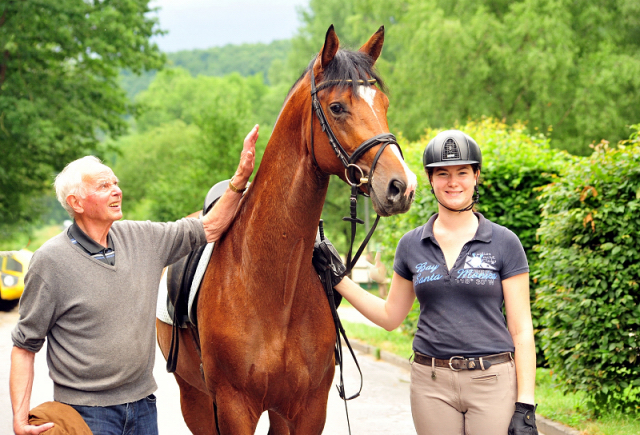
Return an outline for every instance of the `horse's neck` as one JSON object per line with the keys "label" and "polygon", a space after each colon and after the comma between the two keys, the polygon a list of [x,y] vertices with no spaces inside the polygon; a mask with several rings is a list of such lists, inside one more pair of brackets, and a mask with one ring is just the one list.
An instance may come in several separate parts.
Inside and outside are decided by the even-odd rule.
{"label": "horse's neck", "polygon": [[[297,243],[297,239],[313,240],[321,213],[328,186],[328,176],[317,176],[311,156],[307,153],[305,144],[301,142],[302,135],[300,126],[282,127],[282,120],[279,120],[280,128],[275,129],[251,188],[251,194],[243,207],[243,214],[241,218],[249,228],[255,226],[261,231],[280,235],[284,244]],[[246,237],[259,239],[263,235],[247,232]]]}

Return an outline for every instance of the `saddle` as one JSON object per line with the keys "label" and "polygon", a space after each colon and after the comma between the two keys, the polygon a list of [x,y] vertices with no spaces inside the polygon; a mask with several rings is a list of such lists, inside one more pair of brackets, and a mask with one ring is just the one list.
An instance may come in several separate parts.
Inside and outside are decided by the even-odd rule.
{"label": "saddle", "polygon": [[[179,328],[190,328],[198,352],[200,351],[199,338],[197,327],[197,295],[199,291],[202,278],[211,255],[214,244],[210,243],[196,249],[167,268],[167,311],[172,321],[172,337],[166,365],[167,372],[172,373],[176,371],[179,352]],[[204,201],[203,214],[207,213],[226,188],[228,181],[222,181],[211,188]]]}
{"label": "saddle", "polygon": [[[197,295],[206,264],[199,265],[201,261],[208,263],[211,253],[212,246],[205,245],[196,249],[167,268],[167,311],[174,324],[181,328],[185,328],[191,325],[197,326]],[[203,215],[209,212],[226,188],[228,181],[223,181],[212,187],[205,198],[203,209]],[[203,254],[206,250],[207,254],[203,260]]]}

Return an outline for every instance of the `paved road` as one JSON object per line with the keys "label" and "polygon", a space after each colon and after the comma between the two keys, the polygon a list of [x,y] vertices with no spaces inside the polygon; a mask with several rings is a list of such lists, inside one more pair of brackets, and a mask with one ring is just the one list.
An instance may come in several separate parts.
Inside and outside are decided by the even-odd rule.
{"label": "paved road", "polygon": [[[358,360],[364,374],[364,387],[360,397],[348,402],[348,408],[351,425],[351,434],[356,435],[373,435],[378,434],[415,435],[409,406],[409,372],[386,362],[374,360],[370,355],[358,355]],[[172,375],[167,374],[164,368],[165,362],[158,349],[154,375],[159,386],[157,391],[160,435],[190,435],[180,413],[178,387]],[[0,365],[3,369],[0,373],[0,435],[12,435],[12,417],[8,387],[9,379],[10,354],[12,345],[10,333],[18,318],[17,310],[8,313],[0,312]],[[52,400],[53,390],[52,382],[48,376],[45,354],[42,350],[36,355],[34,388],[31,403],[32,407],[46,401]],[[331,392],[328,407],[328,415],[324,433],[334,435],[345,435],[349,433],[345,413],[344,402],[340,400],[334,387]],[[346,360],[345,382],[348,395],[356,391],[359,385],[359,376],[352,362]],[[268,421],[265,414],[259,424],[256,434],[266,434],[268,430]]]}

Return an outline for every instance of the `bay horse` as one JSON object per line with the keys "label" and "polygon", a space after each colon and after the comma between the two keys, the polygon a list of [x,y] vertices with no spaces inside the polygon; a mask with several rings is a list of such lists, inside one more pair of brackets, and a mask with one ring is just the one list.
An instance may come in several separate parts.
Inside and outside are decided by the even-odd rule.
{"label": "bay horse", "polygon": [[[331,174],[335,174],[350,184],[355,183],[344,166],[370,178],[368,184],[361,186],[371,197],[374,210],[382,216],[404,213],[410,208],[416,187],[416,176],[408,168],[396,143],[385,147],[373,137],[390,137],[386,116],[388,100],[385,94],[373,84],[380,79],[373,67],[382,49],[385,33],[383,26],[357,51],[339,50],[339,39],[331,25],[321,51],[289,91],[253,182],[241,200],[235,220],[226,233],[216,244],[203,279],[198,299],[197,328],[200,347],[188,329],[180,329],[181,343],[175,376],[180,388],[182,414],[191,432],[198,435],[235,435],[254,434],[261,413],[269,411],[270,435],[321,434],[325,423],[328,396],[334,376],[334,349],[336,333],[328,301],[311,261],[314,242]],[[166,359],[171,339],[171,326],[157,321],[158,343]],[[312,107],[312,99],[318,102],[334,138],[330,140]],[[369,148],[358,154],[356,162],[342,160],[333,140],[351,158],[360,144],[368,143]]]}

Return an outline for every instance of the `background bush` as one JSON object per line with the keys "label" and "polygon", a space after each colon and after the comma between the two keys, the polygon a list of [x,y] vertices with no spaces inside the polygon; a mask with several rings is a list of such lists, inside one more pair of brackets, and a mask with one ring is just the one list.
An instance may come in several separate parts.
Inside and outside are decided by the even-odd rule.
{"label": "background bush", "polygon": [[594,410],[598,413],[606,409],[637,413],[640,409],[640,341],[638,336],[640,321],[639,297],[640,253],[637,242],[640,232],[640,145],[637,131],[623,145],[610,149],[605,141],[597,146],[591,156],[567,167],[562,177],[543,190],[543,219],[538,233],[540,238],[537,278],[539,283],[536,305],[543,312],[541,338],[546,357],[556,377],[566,391],[585,391]]}

